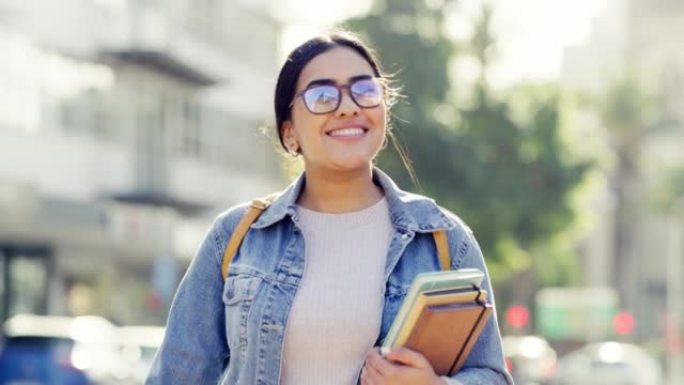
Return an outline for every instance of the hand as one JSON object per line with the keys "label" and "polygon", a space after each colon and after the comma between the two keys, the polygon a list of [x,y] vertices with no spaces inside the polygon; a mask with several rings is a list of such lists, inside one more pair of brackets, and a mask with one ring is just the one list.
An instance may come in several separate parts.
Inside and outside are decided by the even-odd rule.
{"label": "hand", "polygon": [[393,349],[383,357],[378,348],[373,348],[367,355],[363,369],[361,373],[361,385],[446,385],[444,381],[438,376],[437,376],[426,358],[421,354],[406,348],[397,348]]}

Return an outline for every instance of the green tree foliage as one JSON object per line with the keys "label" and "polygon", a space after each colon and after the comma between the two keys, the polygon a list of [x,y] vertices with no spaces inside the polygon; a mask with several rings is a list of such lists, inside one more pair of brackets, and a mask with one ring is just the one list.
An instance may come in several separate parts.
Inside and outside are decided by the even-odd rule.
{"label": "green tree foliage", "polygon": [[679,168],[675,168],[666,173],[670,176],[667,181],[663,183],[665,185],[661,194],[660,203],[664,211],[672,210],[680,202],[684,201],[684,166]]}
{"label": "green tree foliage", "polygon": [[[445,12],[454,2],[395,0],[378,4],[377,12],[349,22],[345,27],[363,34],[377,50],[388,71],[396,73],[405,99],[394,107],[394,128],[409,154],[419,180],[418,190],[434,198],[442,205],[459,214],[476,232],[494,279],[504,278],[511,271],[528,269],[532,262],[528,252],[537,244],[548,240],[571,223],[574,214],[568,198],[589,165],[571,162],[568,149],[561,136],[560,96],[547,87],[524,89],[514,94],[515,101],[495,97],[487,86],[486,67],[495,40],[489,35],[490,10],[485,10],[469,45],[460,46],[444,35]],[[448,66],[455,55],[468,54],[475,57],[484,69],[475,90],[465,90],[451,83]],[[379,160],[379,165],[390,173],[404,188],[413,185],[396,151],[384,151]],[[462,107],[456,104],[455,94],[469,92],[474,94],[472,105]]]}

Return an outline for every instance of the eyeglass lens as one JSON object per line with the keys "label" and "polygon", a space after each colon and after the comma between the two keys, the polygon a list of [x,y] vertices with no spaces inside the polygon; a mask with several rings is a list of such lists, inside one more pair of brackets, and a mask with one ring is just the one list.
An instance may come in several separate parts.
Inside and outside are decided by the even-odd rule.
{"label": "eyeglass lens", "polygon": [[[313,113],[319,113],[319,114],[331,112],[338,108],[341,100],[341,91],[340,87],[333,85],[319,85],[308,89],[303,94],[303,98],[308,109]],[[365,108],[377,107],[382,101],[383,96],[382,87],[376,79],[362,79],[354,82],[349,85],[350,95],[353,101],[360,107]]]}

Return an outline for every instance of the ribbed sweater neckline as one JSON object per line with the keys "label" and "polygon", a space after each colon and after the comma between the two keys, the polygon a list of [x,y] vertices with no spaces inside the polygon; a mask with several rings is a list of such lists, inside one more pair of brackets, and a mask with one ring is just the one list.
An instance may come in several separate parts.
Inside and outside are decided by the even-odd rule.
{"label": "ribbed sweater neckline", "polygon": [[315,231],[317,229],[321,229],[338,230],[370,225],[374,223],[382,223],[378,220],[384,216],[388,216],[388,206],[386,198],[385,197],[368,207],[357,211],[344,213],[324,213],[305,208],[296,204],[296,209],[302,225],[304,229]]}

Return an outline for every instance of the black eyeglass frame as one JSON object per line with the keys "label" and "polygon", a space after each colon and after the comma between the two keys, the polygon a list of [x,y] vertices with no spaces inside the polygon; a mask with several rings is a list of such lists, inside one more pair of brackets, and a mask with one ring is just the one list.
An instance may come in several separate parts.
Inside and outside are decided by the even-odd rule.
{"label": "black eyeglass frame", "polygon": [[[295,94],[292,101],[289,106],[291,109],[298,98],[302,97],[305,108],[311,113],[315,115],[324,115],[336,111],[341,105],[343,94],[343,90],[347,90],[350,98],[358,107],[366,109],[377,107],[383,103],[387,96],[386,93],[386,85],[383,78],[370,76],[366,77],[364,76],[353,80],[345,84],[337,84],[333,82],[327,83],[317,83],[310,85],[303,90]],[[305,98],[303,98],[304,94],[310,90],[319,87],[324,87],[326,86],[333,87],[337,89],[340,95],[334,108],[329,111],[323,112],[313,112],[307,103]],[[382,96],[380,100],[377,104],[366,106],[359,104],[350,88],[356,83],[363,81],[370,81],[368,80],[375,82],[380,88]]]}

